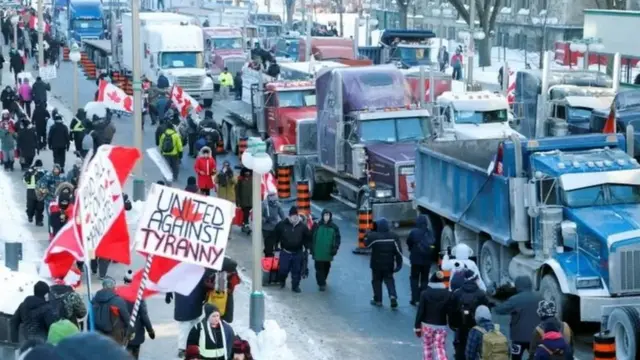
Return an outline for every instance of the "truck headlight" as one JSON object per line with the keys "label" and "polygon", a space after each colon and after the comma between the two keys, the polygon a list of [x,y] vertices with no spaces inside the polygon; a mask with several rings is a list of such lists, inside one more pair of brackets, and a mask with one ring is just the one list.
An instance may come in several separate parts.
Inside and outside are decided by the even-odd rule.
{"label": "truck headlight", "polygon": [[602,288],[602,282],[600,278],[598,277],[584,277],[580,278],[576,278],[576,288],[581,289],[597,289]]}
{"label": "truck headlight", "polygon": [[377,189],[379,190],[375,190],[375,197],[378,198],[387,198],[392,196],[392,191],[388,189]]}
{"label": "truck headlight", "polygon": [[296,146],[294,145],[281,145],[279,148],[279,152],[290,153],[295,153],[296,151]]}

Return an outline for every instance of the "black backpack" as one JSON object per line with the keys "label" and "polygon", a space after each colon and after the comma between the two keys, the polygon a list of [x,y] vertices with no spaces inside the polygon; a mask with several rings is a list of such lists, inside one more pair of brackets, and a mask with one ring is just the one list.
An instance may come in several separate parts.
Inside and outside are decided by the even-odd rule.
{"label": "black backpack", "polygon": [[418,244],[417,243],[417,248],[423,255],[428,256],[432,253],[434,242],[433,236],[429,230],[426,230],[422,236]]}
{"label": "black backpack", "polygon": [[168,131],[166,131],[164,135],[165,135],[162,142],[161,147],[161,152],[164,154],[170,153],[174,151],[175,147],[173,139],[173,134]]}
{"label": "black backpack", "polygon": [[70,294],[71,293],[67,292],[59,295],[53,295],[50,300],[50,304],[51,304],[59,320],[60,319],[70,319],[71,314],[68,314],[66,304],[69,298]]}
{"label": "black backpack", "polygon": [[455,291],[461,291],[460,298],[459,309],[461,324],[462,327],[467,328],[471,328],[476,325],[475,318],[475,311],[478,306],[477,302],[477,298],[475,293],[465,293],[461,288]]}

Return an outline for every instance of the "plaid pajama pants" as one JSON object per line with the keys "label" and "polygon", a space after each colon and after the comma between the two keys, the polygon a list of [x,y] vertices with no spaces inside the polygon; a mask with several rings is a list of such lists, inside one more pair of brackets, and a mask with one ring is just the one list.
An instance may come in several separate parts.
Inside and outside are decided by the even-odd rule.
{"label": "plaid pajama pants", "polygon": [[423,357],[423,360],[447,360],[446,349],[446,345],[447,331],[445,327],[433,327],[426,324],[422,324]]}

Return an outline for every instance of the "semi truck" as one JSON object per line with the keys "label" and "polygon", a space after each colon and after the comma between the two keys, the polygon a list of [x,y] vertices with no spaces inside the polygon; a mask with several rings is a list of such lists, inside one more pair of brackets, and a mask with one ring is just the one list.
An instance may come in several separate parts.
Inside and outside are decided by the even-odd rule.
{"label": "semi truck", "polygon": [[480,275],[490,290],[510,288],[518,276],[531,277],[535,288],[547,299],[555,301],[560,319],[602,322],[617,338],[617,360],[637,359],[640,354],[637,340],[640,333],[640,283],[636,280],[640,262],[640,167],[629,151],[634,138],[632,132],[626,141],[622,135],[591,134],[528,140],[523,140],[514,135],[509,139],[458,140],[445,136],[420,142],[416,154],[414,206],[418,213],[426,215],[440,251],[461,243],[470,246],[477,256]]}
{"label": "semi truck", "polygon": [[222,27],[217,26],[215,27],[207,27],[203,28],[205,49],[205,67],[209,72],[216,88],[219,88],[219,83],[218,76],[226,67],[230,73],[234,75],[243,68],[247,60],[248,55],[245,50],[245,43],[241,28]]}
{"label": "semi truck", "polygon": [[66,21],[67,23],[68,38],[79,42],[90,39],[95,40],[104,38],[104,15],[101,0],[70,0],[68,4]]}
{"label": "semi truck", "polygon": [[[204,46],[203,33],[201,28],[190,23],[190,19],[183,15],[161,12],[140,12],[140,57],[142,73],[152,83],[156,81],[160,73],[164,74],[172,85],[176,84],[197,100],[202,102],[207,107],[211,105],[213,98],[213,82],[206,72],[204,61]],[[131,76],[133,64],[132,42],[132,26],[131,13],[124,13],[122,17],[122,41],[121,48],[117,53],[121,54],[118,59],[118,65],[125,74]]]}
{"label": "semi truck", "polygon": [[320,75],[316,81],[318,115],[317,120],[317,144],[318,163],[303,164],[305,177],[309,182],[310,193],[314,199],[334,198],[356,209],[371,209],[375,218],[384,217],[397,225],[416,218],[410,203],[413,197],[415,148],[418,141],[430,136],[430,110],[410,107],[412,94],[401,70],[391,66],[370,66],[349,68],[333,68]]}
{"label": "semi truck", "polygon": [[435,32],[428,30],[384,30],[380,37],[380,45],[374,46],[358,47],[358,54],[372,60],[374,64],[384,64],[391,63],[395,65],[399,68],[405,69],[418,66],[431,64],[431,39],[435,37]]}

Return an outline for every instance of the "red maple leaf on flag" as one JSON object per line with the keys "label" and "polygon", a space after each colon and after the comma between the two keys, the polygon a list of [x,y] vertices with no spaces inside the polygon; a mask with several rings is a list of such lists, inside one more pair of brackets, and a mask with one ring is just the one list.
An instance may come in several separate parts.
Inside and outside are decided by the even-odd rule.
{"label": "red maple leaf on flag", "polygon": [[185,199],[182,204],[182,210],[177,206],[171,210],[171,215],[186,222],[190,222],[194,223],[202,220],[203,214],[197,213],[195,205],[191,199]]}
{"label": "red maple leaf on flag", "polygon": [[181,110],[181,115],[182,117],[186,117],[188,114],[189,109],[190,111],[191,105],[192,105],[190,100],[188,99],[184,99],[184,104]]}
{"label": "red maple leaf on flag", "polygon": [[176,87],[176,91],[175,98],[177,103],[182,104],[183,100],[183,92],[182,88],[178,87],[177,89]]}
{"label": "red maple leaf on flag", "polygon": [[131,96],[126,96],[128,97],[125,97],[123,104],[124,107],[127,112],[133,112],[133,108],[132,110],[133,105],[133,101]]}
{"label": "red maple leaf on flag", "polygon": [[116,91],[113,91],[107,94],[107,95],[112,101],[116,103],[120,103],[121,99],[118,95]]}

